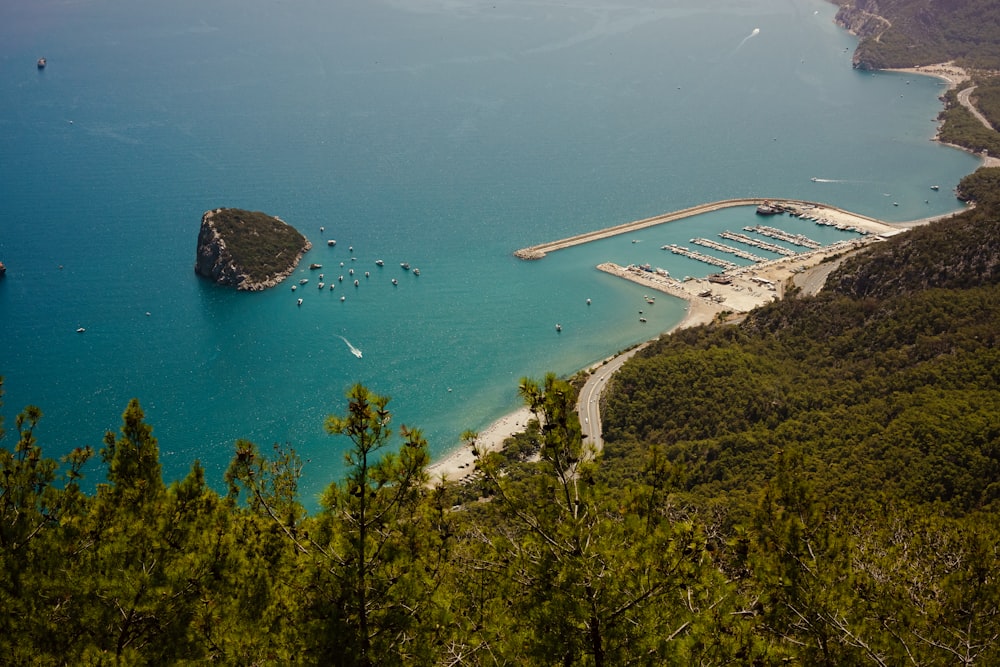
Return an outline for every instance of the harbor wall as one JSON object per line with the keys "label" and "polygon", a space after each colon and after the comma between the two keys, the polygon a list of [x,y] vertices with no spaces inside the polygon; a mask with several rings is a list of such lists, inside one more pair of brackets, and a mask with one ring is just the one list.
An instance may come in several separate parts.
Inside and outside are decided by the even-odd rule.
{"label": "harbor wall", "polygon": [[741,206],[758,206],[766,202],[793,207],[820,207],[827,210],[838,211],[855,219],[860,219],[883,225],[887,224],[882,221],[817,202],[772,198],[739,198],[717,201],[622,224],[554,241],[520,249],[514,252],[515,257],[527,260],[542,259],[550,252],[614,236],[727,208]]}

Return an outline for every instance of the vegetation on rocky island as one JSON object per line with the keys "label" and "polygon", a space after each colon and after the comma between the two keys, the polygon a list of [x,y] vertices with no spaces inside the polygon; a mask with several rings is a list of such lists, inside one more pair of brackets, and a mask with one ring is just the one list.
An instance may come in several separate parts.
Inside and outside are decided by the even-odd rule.
{"label": "vegetation on rocky island", "polygon": [[221,238],[234,263],[250,283],[262,283],[288,272],[309,245],[308,240],[293,227],[280,219],[261,212],[230,208],[221,208],[212,213],[211,222]]}

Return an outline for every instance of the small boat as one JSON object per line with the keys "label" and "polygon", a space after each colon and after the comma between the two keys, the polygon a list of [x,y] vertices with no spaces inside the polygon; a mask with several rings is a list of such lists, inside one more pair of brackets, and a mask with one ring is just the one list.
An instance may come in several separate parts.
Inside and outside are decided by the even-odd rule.
{"label": "small boat", "polygon": [[292,285],[291,287],[291,291],[293,291],[297,290],[298,285]]}
{"label": "small boat", "polygon": [[353,252],[354,249],[353,246],[349,246],[349,252]]}
{"label": "small boat", "polygon": [[643,323],[647,322],[647,319],[644,317],[640,317],[639,320],[642,324]]}
{"label": "small boat", "polygon": [[299,280],[299,284],[302,285],[306,284],[310,281],[308,279],[304,278],[303,278]]}
{"label": "small boat", "polygon": [[302,298],[298,298],[297,303],[298,306],[301,306],[303,302],[303,300]]}
{"label": "small boat", "polygon": [[413,275],[418,276],[420,275],[420,271],[418,268],[414,268],[413,271]]}
{"label": "small boat", "polygon": [[370,272],[366,271],[364,275],[365,275],[366,278],[369,278],[370,276]]}
{"label": "small boat", "polygon": [[898,208],[899,204],[898,202],[897,202],[893,202],[893,206],[897,206]]}
{"label": "small boat", "polygon": [[320,233],[325,232],[325,227],[323,226],[320,227]]}
{"label": "small boat", "polygon": [[562,330],[561,324],[556,323],[555,328],[557,332],[561,332]]}
{"label": "small boat", "polygon": [[330,239],[331,240],[327,240],[327,245],[331,247],[336,245],[336,240]]}
{"label": "small boat", "polygon": [[344,276],[342,275],[341,274],[338,278],[338,282],[343,282]]}
{"label": "small boat", "polygon": [[397,279],[393,278],[392,281],[391,281],[394,286],[397,285],[398,285],[398,283]]}
{"label": "small boat", "polygon": [[816,177],[812,177],[809,179],[813,182],[818,182],[818,178]]}
{"label": "small boat", "polygon": [[319,281],[323,281],[324,279],[324,274],[319,274],[318,279]]}
{"label": "small boat", "polygon": [[6,268],[2,261],[1,263],[0,261],[0,277],[4,276],[6,272]]}
{"label": "small boat", "polygon": [[318,284],[318,289],[320,290],[324,289],[326,283],[320,282]]}
{"label": "small boat", "polygon": [[352,268],[350,269],[349,270],[349,275],[354,275],[354,269]]}
{"label": "small boat", "polygon": [[310,264],[309,269],[312,270],[322,269],[322,264],[317,263],[314,263]]}
{"label": "small boat", "polygon": [[586,301],[586,303],[588,306],[591,305],[591,300],[589,297]]}
{"label": "small boat", "polygon": [[40,70],[45,68],[47,63],[46,58],[42,57],[37,60],[37,68]]}
{"label": "small boat", "polygon": [[87,330],[83,327],[78,327],[76,330],[77,333],[83,333]]}
{"label": "small boat", "polygon": [[376,259],[375,262],[376,265],[380,267],[384,266],[384,261],[380,259]]}
{"label": "small boat", "polygon": [[359,286],[359,280],[355,279],[354,282],[354,286],[357,287]]}
{"label": "small boat", "polygon": [[345,296],[341,296],[340,299],[341,302],[344,302],[346,298]]}
{"label": "small boat", "polygon": [[933,185],[929,188],[935,191],[937,191],[941,188],[937,185]]}
{"label": "small boat", "polygon": [[336,285],[335,283],[331,283],[329,286],[330,291],[332,291],[335,289]]}
{"label": "small boat", "polygon": [[406,262],[404,262],[400,263],[400,265],[403,270],[409,270],[410,268],[410,264]]}

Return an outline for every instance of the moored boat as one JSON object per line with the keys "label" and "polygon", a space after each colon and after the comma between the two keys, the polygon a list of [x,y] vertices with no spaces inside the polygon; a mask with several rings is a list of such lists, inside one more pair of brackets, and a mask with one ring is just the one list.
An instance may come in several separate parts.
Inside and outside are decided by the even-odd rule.
{"label": "moored boat", "polygon": [[47,63],[46,59],[43,57],[38,59],[36,64],[38,69],[43,69],[45,68]]}

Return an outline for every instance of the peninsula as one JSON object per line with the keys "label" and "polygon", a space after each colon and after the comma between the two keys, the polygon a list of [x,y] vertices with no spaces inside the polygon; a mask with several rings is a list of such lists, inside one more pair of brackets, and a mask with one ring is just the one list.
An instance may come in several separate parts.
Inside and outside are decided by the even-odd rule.
{"label": "peninsula", "polygon": [[203,214],[198,240],[195,273],[221,285],[233,287],[242,291],[260,291],[276,285],[293,272],[304,254],[311,248],[311,243],[298,231],[279,218],[261,212],[230,208],[220,208],[207,211]]}

